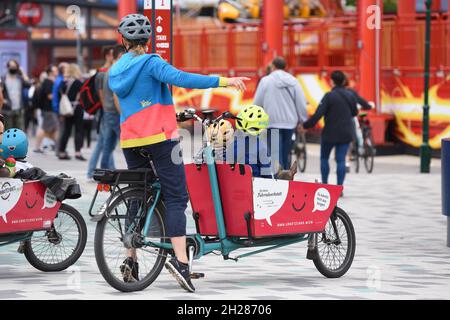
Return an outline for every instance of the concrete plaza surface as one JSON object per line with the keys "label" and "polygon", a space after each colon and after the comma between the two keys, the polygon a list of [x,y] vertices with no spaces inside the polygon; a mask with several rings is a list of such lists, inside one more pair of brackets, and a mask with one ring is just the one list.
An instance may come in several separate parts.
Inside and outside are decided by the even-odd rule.
{"label": "concrete plaza surface", "polygon": [[[306,259],[306,243],[286,247],[243,259],[238,262],[225,261],[220,257],[209,255],[193,263],[195,270],[206,274],[205,279],[193,280],[197,290],[194,294],[185,293],[164,268],[158,279],[147,289],[141,292],[123,294],[116,291],[105,282],[99,272],[95,260],[93,246],[95,224],[89,220],[87,209],[97,184],[86,181],[86,171],[87,163],[74,160],[64,162],[57,160],[54,154],[38,155],[30,152],[29,161],[50,173],[64,172],[79,179],[84,194],[81,199],[67,202],[79,210],[85,218],[88,226],[88,242],[84,253],[76,265],[66,271],[58,273],[44,273],[36,270],[28,264],[24,256],[16,253],[17,244],[0,248],[0,299],[238,299],[446,299],[450,299],[450,248],[446,248],[446,218],[441,215],[440,160],[433,159],[431,174],[419,175],[419,158],[410,156],[376,157],[374,174],[361,173],[348,175],[345,186],[345,196],[338,204],[349,213],[356,231],[357,247],[353,266],[345,276],[339,279],[326,279],[318,272],[312,262]],[[306,173],[297,175],[296,180],[313,181],[319,178],[318,145],[308,145],[308,165]],[[195,231],[190,209],[187,213],[189,232]],[[125,167],[122,155],[117,150],[116,159],[119,167]],[[85,150],[85,156],[89,157],[91,150]],[[334,174],[330,182],[335,183]]]}

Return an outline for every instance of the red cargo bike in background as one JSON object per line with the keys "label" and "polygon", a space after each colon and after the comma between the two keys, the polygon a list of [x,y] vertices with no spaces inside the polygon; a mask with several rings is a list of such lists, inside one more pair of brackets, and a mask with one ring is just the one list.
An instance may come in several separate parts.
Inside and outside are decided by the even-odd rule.
{"label": "red cargo bike in background", "polygon": [[33,267],[45,272],[62,271],[75,263],[84,251],[87,238],[87,229],[84,219],[76,209],[58,200],[51,190],[39,181],[24,181],[20,179],[0,178],[0,246],[20,242],[19,252],[24,254],[26,258]]}

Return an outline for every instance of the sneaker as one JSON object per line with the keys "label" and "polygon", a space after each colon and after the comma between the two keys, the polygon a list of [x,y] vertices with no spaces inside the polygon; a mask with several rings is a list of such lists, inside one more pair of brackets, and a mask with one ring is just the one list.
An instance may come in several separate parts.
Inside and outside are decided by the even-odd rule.
{"label": "sneaker", "polygon": [[165,263],[165,266],[168,271],[173,275],[182,288],[183,288],[187,291],[192,293],[195,292],[195,288],[191,282],[191,278],[188,264],[180,263],[182,262],[178,261],[176,257],[174,257],[169,261]]}
{"label": "sneaker", "polygon": [[86,161],[88,160],[81,155],[77,155],[74,157],[78,160],[82,161]]}
{"label": "sneaker", "polygon": [[128,283],[137,282],[139,281],[139,274],[138,276],[139,271],[139,267],[138,263],[133,260],[132,258],[128,257],[128,258],[124,260],[123,264],[120,267],[120,269],[124,282]]}

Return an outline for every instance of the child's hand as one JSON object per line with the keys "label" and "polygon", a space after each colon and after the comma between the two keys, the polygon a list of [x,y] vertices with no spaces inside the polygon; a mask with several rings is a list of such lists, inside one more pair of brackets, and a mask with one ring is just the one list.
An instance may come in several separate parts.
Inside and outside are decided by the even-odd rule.
{"label": "child's hand", "polygon": [[246,86],[244,82],[244,81],[248,81],[252,79],[245,77],[235,77],[233,78],[227,78],[227,86],[230,87],[234,87],[239,90],[241,91],[245,91],[246,90]]}

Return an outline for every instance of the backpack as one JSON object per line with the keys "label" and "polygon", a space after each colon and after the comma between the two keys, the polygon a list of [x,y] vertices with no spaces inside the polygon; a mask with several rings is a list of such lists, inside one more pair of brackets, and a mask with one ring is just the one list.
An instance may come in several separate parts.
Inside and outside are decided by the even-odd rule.
{"label": "backpack", "polygon": [[[96,77],[98,72],[86,80],[83,84],[80,90],[79,97],[79,101],[81,106],[86,113],[91,114],[95,114],[97,110],[101,109],[102,107],[98,93],[96,89],[95,82]],[[99,72],[103,72],[100,69]]]}

